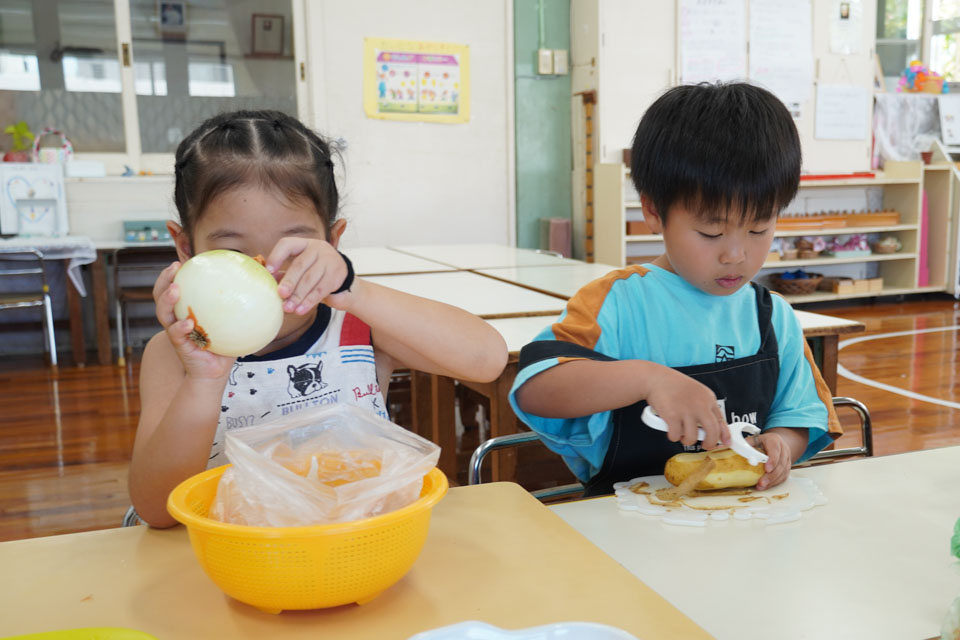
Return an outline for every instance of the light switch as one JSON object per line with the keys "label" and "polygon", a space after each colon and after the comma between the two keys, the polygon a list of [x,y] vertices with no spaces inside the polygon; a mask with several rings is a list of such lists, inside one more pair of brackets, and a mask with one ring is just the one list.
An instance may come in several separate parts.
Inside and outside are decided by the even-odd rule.
{"label": "light switch", "polygon": [[553,57],[553,73],[557,75],[564,75],[568,74],[568,50],[552,50]]}
{"label": "light switch", "polygon": [[543,75],[553,74],[553,51],[549,49],[539,49],[537,53],[537,73]]}

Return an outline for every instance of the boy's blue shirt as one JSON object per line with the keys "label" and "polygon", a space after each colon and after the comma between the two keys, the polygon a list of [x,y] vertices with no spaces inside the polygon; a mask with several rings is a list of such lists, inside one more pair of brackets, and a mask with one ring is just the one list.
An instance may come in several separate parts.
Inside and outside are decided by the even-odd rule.
{"label": "boy's blue shirt", "polygon": [[[557,322],[545,328],[535,339],[571,341],[618,360],[637,359],[677,367],[717,362],[719,350],[726,360],[754,355],[760,347],[756,295],[749,284],[729,296],[714,296],[701,291],[676,274],[650,264],[617,270],[583,287],[570,301]],[[771,321],[777,338],[780,368],[775,397],[764,429],[775,427],[806,427],[809,431],[808,445],[799,462],[807,459],[832,441],[827,428],[830,413],[824,401],[831,396],[809,357],[801,327],[790,305],[779,296],[774,294]],[[584,482],[597,473],[602,465],[612,434],[612,410],[571,419],[545,418],[523,412],[516,403],[516,390],[533,376],[561,363],[559,357],[536,362],[518,371],[508,399],[518,417],[540,435],[547,446],[562,456],[573,472]]]}

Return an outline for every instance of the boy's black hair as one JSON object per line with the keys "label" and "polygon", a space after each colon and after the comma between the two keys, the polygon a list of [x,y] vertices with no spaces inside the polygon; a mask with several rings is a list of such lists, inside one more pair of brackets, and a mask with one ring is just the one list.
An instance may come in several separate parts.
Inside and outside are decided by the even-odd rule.
{"label": "boy's black hair", "polygon": [[188,135],[178,146],[175,157],[175,185],[174,198],[182,226],[190,238],[198,218],[213,199],[232,188],[250,184],[274,190],[289,199],[309,202],[316,209],[328,233],[337,217],[339,198],[335,181],[330,147],[325,140],[293,117],[279,111],[261,110],[222,113],[207,120]]}
{"label": "boy's black hair", "polygon": [[633,140],[631,160],[631,176],[638,192],[650,198],[664,224],[671,206],[677,204],[690,208],[709,220],[724,220],[731,210],[738,209],[745,223],[764,221],[776,216],[794,197],[798,189],[801,164],[801,147],[796,127],[785,105],[769,91],[746,83],[702,84],[673,87],[653,103],[643,116]]}

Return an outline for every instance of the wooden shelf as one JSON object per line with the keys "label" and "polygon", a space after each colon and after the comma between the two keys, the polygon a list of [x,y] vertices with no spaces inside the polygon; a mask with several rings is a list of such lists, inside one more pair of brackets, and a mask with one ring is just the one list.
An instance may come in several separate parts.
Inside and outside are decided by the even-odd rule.
{"label": "wooden shelf", "polygon": [[918,229],[918,225],[914,224],[897,224],[899,225],[881,226],[872,226],[828,228],[801,230],[787,230],[775,232],[775,237],[795,237],[825,235],[835,236],[838,235],[848,235],[858,233],[882,233],[896,231],[909,231]]}
{"label": "wooden shelf", "polygon": [[895,260],[904,260],[917,258],[917,254],[900,252],[891,254],[872,254],[868,256],[848,257],[844,257],[838,258],[834,257],[803,259],[772,261],[764,262],[763,269],[783,267],[808,266],[820,266],[836,264],[846,264],[872,262],[879,262]]}
{"label": "wooden shelf", "polygon": [[811,294],[797,295],[784,295],[783,298],[792,304],[808,303],[859,298],[865,298],[883,296],[916,294],[914,293],[943,291],[942,287],[925,287],[901,288],[886,287],[879,291],[855,293],[841,294],[824,291],[817,291]]}
{"label": "wooden shelf", "polygon": [[[956,276],[949,268],[960,269],[960,243],[953,242],[957,232],[954,209],[951,204],[954,197],[954,183],[960,180],[960,171],[955,171],[946,154],[940,153],[931,165],[923,165],[919,162],[888,162],[884,172],[876,172],[873,178],[861,177],[800,181],[800,197],[812,196],[809,190],[824,187],[862,190],[868,186],[882,189],[882,210],[899,211],[901,224],[783,230],[774,232],[774,238],[794,238],[806,236],[838,236],[865,233],[899,235],[907,251],[891,254],[872,254],[864,256],[783,260],[764,263],[763,270],[828,267],[832,265],[864,265],[859,270],[879,273],[888,286],[880,292],[849,294],[818,292],[805,296],[786,297],[792,302],[810,302],[947,290],[953,293]],[[630,172],[620,163],[601,163],[594,167],[594,257],[596,261],[615,265],[626,264],[629,246],[634,253],[645,251],[637,245],[663,242],[662,236],[653,234],[626,235],[627,210],[636,207],[638,203],[626,200],[625,185]],[[930,281],[939,286],[921,287],[903,286],[917,282],[921,266],[918,249],[924,239],[925,234]],[[928,223],[924,229],[920,229],[925,191],[928,199]]]}

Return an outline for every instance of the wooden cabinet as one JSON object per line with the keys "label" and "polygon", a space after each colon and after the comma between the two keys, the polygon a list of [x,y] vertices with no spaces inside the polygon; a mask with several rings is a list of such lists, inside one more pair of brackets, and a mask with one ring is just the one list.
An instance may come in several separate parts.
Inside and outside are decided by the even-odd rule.
{"label": "wooden cabinet", "polygon": [[[876,172],[873,178],[802,180],[797,198],[787,210],[795,210],[807,200],[811,212],[845,208],[843,204],[860,199],[900,213],[897,224],[776,231],[776,237],[788,241],[801,237],[832,236],[865,233],[872,237],[893,235],[899,239],[902,246],[896,253],[846,256],[829,256],[801,259],[768,261],[756,278],[763,282],[770,273],[799,269],[831,276],[853,276],[863,279],[883,278],[883,289],[836,293],[819,290],[809,294],[785,296],[794,303],[938,291],[954,292],[958,274],[955,224],[958,196],[955,184],[959,175],[947,156],[939,151],[931,164],[888,162],[884,172]],[[595,235],[596,261],[620,265],[644,261],[642,257],[659,255],[664,249],[658,235],[627,235],[627,222],[641,219],[640,205],[630,183],[629,173],[621,163],[601,163],[595,167],[596,205]],[[920,276],[924,270],[927,274],[925,285]],[[924,217],[924,192],[927,212]]]}

